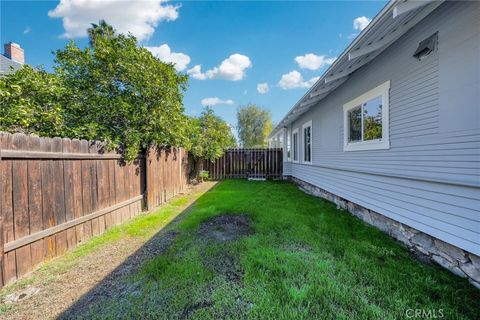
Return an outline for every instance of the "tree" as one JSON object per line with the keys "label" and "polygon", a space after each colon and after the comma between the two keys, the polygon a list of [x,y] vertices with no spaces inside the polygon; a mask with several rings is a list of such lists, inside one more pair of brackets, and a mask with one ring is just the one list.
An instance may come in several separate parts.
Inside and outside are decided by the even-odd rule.
{"label": "tree", "polygon": [[271,132],[272,128],[271,114],[270,111],[264,109],[254,104],[248,104],[248,105],[240,107],[237,112],[237,128],[241,145],[246,148],[261,147],[267,147],[267,135]]}
{"label": "tree", "polygon": [[21,69],[14,73],[4,77],[0,78],[0,131],[17,132],[22,132],[28,134],[34,133],[43,136],[63,136],[65,131],[63,105],[65,94],[65,89],[57,75],[48,73],[41,69],[36,70],[25,64]]}
{"label": "tree", "polygon": [[194,159],[194,170],[193,174],[196,178],[201,170],[203,170],[203,163],[204,159],[211,161],[214,161],[223,155],[225,149],[231,148],[236,146],[236,140],[229,125],[222,119],[219,116],[215,115],[213,109],[206,107],[202,112],[200,116],[196,118],[191,118],[189,122],[189,140],[191,144],[190,152]]}
{"label": "tree", "polygon": [[34,70],[26,66],[15,74],[6,76],[0,80],[0,93],[0,129],[10,131],[20,131],[48,136],[59,135],[74,138],[105,141],[108,148],[123,147],[127,161],[135,158],[140,150],[152,144],[178,146],[188,145],[187,126],[182,101],[188,78],[185,74],[177,73],[172,64],[163,63],[144,48],[139,46],[135,37],[131,35],[117,35],[112,27],[102,20],[98,25],[93,25],[88,31],[90,39],[89,46],[81,50],[72,40],[64,49],[56,51],[54,74]]}
{"label": "tree", "polygon": [[167,64],[154,57],[146,48],[139,47],[134,36],[115,35],[113,28],[103,21],[98,25],[94,25],[88,31],[90,38],[90,46],[84,49],[78,48],[74,42],[70,42],[65,49],[56,51],[56,72],[61,78],[70,95],[68,118],[66,119],[68,127],[72,124],[78,134],[89,139],[103,140],[113,146],[125,145],[127,158],[134,158],[141,148],[145,148],[152,144],[180,146],[184,144],[186,138],[184,109],[182,104],[183,92],[186,88],[187,76],[176,72],[172,64]]}

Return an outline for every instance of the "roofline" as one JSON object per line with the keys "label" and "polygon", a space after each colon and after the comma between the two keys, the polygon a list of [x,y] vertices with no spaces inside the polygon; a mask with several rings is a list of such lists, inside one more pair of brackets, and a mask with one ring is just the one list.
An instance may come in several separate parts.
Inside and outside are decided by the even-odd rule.
{"label": "roofline", "polygon": [[350,44],[326,71],[322,75],[314,84],[297,102],[285,115],[280,121],[278,125],[274,128],[268,136],[268,138],[273,137],[280,128],[280,125],[291,112],[320,84],[324,83],[326,77],[330,72],[340,62],[343,57],[347,56],[349,52],[353,49],[378,22],[380,20],[400,1],[397,0],[390,0],[384,7],[361,32]]}

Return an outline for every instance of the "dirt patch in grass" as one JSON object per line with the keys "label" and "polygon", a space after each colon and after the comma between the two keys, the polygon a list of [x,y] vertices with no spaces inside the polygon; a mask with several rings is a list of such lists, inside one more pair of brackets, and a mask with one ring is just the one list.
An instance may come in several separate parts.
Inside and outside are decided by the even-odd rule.
{"label": "dirt patch in grass", "polygon": [[249,217],[244,215],[230,215],[227,214],[223,215],[217,216],[202,223],[199,229],[199,236],[208,239],[215,241],[217,243],[222,243],[236,240],[244,236],[252,234],[251,221]]}
{"label": "dirt patch in grass", "polygon": [[196,303],[184,309],[181,314],[180,318],[183,319],[187,319],[193,314],[198,311],[202,309],[208,308],[212,306],[213,306],[213,302],[209,301],[201,301],[203,302]]}
{"label": "dirt patch in grass", "polygon": [[203,262],[205,266],[214,272],[215,274],[223,276],[228,282],[238,284],[236,285],[243,286],[243,279],[244,271],[238,258],[230,253],[226,250],[222,249],[209,256],[204,256]]}
{"label": "dirt patch in grass", "polygon": [[209,254],[203,254],[203,263],[207,268],[211,270],[216,274],[224,277],[227,282],[242,286],[243,284],[243,277],[244,271],[237,256],[229,252],[228,248],[224,246],[225,243],[237,240],[239,238],[253,234],[251,226],[252,223],[250,217],[243,215],[233,215],[226,214],[214,217],[206,221],[201,224],[197,235],[201,240],[206,239],[208,244],[212,242],[220,245],[219,249]]}

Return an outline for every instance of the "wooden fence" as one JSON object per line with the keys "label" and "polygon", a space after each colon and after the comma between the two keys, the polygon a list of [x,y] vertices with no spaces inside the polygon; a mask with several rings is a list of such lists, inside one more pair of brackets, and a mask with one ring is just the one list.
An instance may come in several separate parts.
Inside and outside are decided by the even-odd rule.
{"label": "wooden fence", "polygon": [[257,149],[254,148],[250,149],[228,149],[222,157],[213,162],[209,161],[204,161],[204,170],[208,171],[211,179],[215,180],[235,178],[264,179],[278,179],[282,177],[283,171],[283,153],[281,148],[273,148]]}
{"label": "wooden fence", "polygon": [[61,254],[94,236],[101,234],[107,229],[139,214],[143,209],[145,203],[148,209],[154,208],[185,189],[187,183],[188,167],[188,156],[184,150],[155,148],[130,163],[123,162],[121,155],[114,152],[102,153],[102,144],[83,140],[54,138],[42,138],[20,134],[0,133],[0,234],[0,268],[0,285],[13,281],[29,271],[39,263]]}
{"label": "wooden fence", "polygon": [[175,195],[184,191],[188,183],[189,177],[189,169],[188,154],[183,148],[172,148],[168,149],[162,148],[152,148],[147,152],[146,171],[146,205],[149,210],[152,210],[171,198]]}

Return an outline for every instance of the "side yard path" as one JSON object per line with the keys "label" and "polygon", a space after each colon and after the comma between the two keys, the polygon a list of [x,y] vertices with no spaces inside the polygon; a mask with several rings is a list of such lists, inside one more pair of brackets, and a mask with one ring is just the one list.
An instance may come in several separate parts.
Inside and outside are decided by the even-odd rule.
{"label": "side yard path", "polygon": [[156,212],[139,216],[109,230],[104,234],[94,238],[63,256],[46,263],[27,277],[3,289],[0,293],[0,319],[42,319],[55,318],[74,303],[80,301],[86,306],[101,295],[123,291],[122,285],[122,279],[136,270],[147,259],[159,255],[174,237],[174,233],[169,233],[170,223],[181,214],[188,210],[192,203],[214,186],[215,182],[207,182],[201,185],[193,187],[186,195],[178,196],[160,207]]}
{"label": "side yard path", "polygon": [[36,319],[56,317],[63,319],[390,319],[428,318],[460,319],[478,319],[480,308],[480,291],[462,279],[435,265],[420,262],[405,248],[388,236],[351,215],[336,208],[334,204],[303,193],[293,184],[281,181],[226,180],[217,184],[207,183],[199,187],[190,195],[178,198],[155,213],[139,217],[97,238],[65,257],[51,262],[18,285],[9,287],[6,291],[17,291],[24,288],[40,288],[40,292],[8,306],[4,304],[2,317],[10,319]]}

